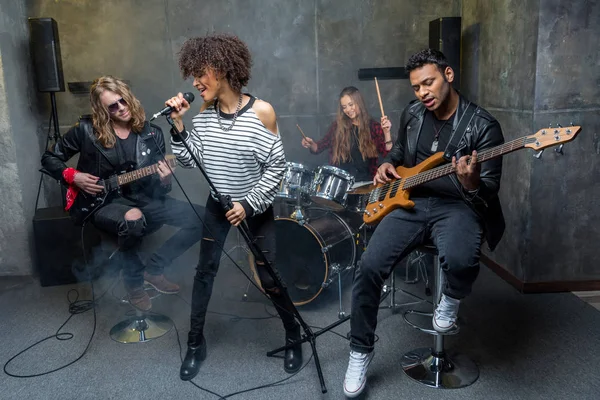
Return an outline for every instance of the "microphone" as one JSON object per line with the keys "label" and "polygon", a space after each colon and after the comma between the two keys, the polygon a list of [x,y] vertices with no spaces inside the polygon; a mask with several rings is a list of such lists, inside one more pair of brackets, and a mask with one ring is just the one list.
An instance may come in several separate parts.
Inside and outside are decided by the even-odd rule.
{"label": "microphone", "polygon": [[[162,115],[169,115],[174,111],[172,107],[170,106],[166,106],[165,108],[153,115],[150,121],[152,121]],[[189,104],[193,102],[195,98],[194,94],[190,92],[183,93],[183,97],[188,103]]]}

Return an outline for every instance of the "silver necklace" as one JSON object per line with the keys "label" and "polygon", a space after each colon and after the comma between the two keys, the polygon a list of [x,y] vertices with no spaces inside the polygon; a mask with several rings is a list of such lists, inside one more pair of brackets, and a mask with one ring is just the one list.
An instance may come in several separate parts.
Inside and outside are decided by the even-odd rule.
{"label": "silver necklace", "polygon": [[436,126],[435,122],[437,118],[433,115],[433,126],[435,133],[434,140],[431,147],[431,152],[434,153],[437,151],[439,142],[438,141],[441,132],[445,125],[453,118],[454,114],[450,117],[450,118],[444,121],[444,122],[438,130]]}
{"label": "silver necklace", "polygon": [[221,120],[219,105],[217,101],[216,110],[219,124],[222,130],[226,132],[230,131],[233,127],[235,123],[238,116],[238,114],[241,109],[242,102],[243,98],[243,94],[240,94],[240,95],[237,107],[232,120],[231,124],[227,127],[224,126]]}

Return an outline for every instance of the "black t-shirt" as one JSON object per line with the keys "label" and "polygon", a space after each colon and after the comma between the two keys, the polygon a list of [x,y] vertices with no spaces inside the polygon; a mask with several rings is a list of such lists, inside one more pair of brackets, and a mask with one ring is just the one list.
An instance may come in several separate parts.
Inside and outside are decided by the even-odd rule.
{"label": "black t-shirt", "polygon": [[117,136],[117,141],[116,146],[117,152],[119,157],[120,169],[119,173],[125,171],[130,171],[136,168],[136,153],[137,137],[135,133],[130,133],[126,139],[122,139]]}
{"label": "black t-shirt", "polygon": [[[117,141],[115,145],[119,160],[120,165],[118,171],[116,171],[118,174],[136,169],[136,156],[137,135],[131,132],[126,139],[122,139],[117,136]],[[135,184],[131,185],[126,185],[120,188],[122,195],[127,196],[135,192]]]}
{"label": "black t-shirt", "polygon": [[360,151],[358,136],[358,126],[352,125],[351,138],[350,159],[346,162],[341,162],[338,167],[348,172],[355,178],[355,182],[366,181],[370,181],[372,180],[369,168],[369,159],[364,160]]}
{"label": "black t-shirt", "polygon": [[[438,120],[433,112],[426,112],[425,117],[417,146],[417,164],[438,152],[443,152],[446,148],[451,137],[454,115],[447,120]],[[444,197],[461,198],[461,194],[451,180],[449,175],[431,181],[414,188],[411,193],[411,197]],[[437,137],[437,148],[433,145]]]}

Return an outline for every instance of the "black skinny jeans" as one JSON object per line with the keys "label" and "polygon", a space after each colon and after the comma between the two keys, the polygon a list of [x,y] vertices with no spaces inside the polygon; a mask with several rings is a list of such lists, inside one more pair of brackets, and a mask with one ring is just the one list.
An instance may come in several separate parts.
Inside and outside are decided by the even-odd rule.
{"label": "black skinny jeans", "polygon": [[[206,204],[204,221],[207,231],[201,242],[200,251],[200,259],[194,279],[192,299],[190,331],[188,337],[188,346],[195,347],[203,343],[203,331],[205,323],[207,310],[212,292],[214,279],[218,271],[223,245],[230,229],[231,225],[225,216],[225,212],[219,203],[209,196]],[[280,280],[281,279],[275,267],[276,251],[275,224],[273,210],[271,206],[263,213],[246,219],[251,234],[256,238],[256,242]],[[286,331],[293,331],[297,326],[292,310],[293,303],[286,301],[287,297],[282,295],[281,290],[287,290],[284,288],[276,288],[274,281],[264,266],[257,264],[257,271],[263,288],[269,296],[281,318]],[[210,238],[208,231],[212,234]]]}
{"label": "black skinny jeans", "polygon": [[440,198],[413,198],[415,205],[412,210],[395,209],[380,222],[372,236],[365,252],[362,256],[355,273],[352,295],[351,330],[351,350],[367,353],[373,350],[376,325],[383,283],[388,278],[397,262],[406,256],[419,245],[431,239],[437,248],[440,265],[445,274],[444,294],[457,299],[461,299],[468,295],[479,272],[480,249],[483,233],[480,218],[462,199]]}

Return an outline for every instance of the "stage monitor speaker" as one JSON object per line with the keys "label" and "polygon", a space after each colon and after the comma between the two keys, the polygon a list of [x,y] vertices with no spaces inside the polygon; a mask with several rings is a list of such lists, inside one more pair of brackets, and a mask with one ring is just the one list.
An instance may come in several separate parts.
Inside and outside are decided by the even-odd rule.
{"label": "stage monitor speaker", "polygon": [[43,92],[60,92],[65,91],[63,72],[60,47],[57,24],[55,20],[51,18],[29,18],[30,34],[30,49],[34,68],[38,91]]}
{"label": "stage monitor speaker", "polygon": [[[85,262],[81,242],[81,227],[75,225],[62,207],[53,207],[37,209],[33,221],[37,267],[37,271],[42,286],[52,286],[76,283],[78,274],[85,278]],[[87,260],[91,263],[92,248],[98,245],[100,241],[100,235],[91,224],[85,227],[84,237]]]}
{"label": "stage monitor speaker", "polygon": [[443,17],[429,22],[429,47],[441,51],[447,58],[450,66],[454,71],[455,75],[454,84],[454,89],[460,89],[460,66],[461,44],[461,17]]}

